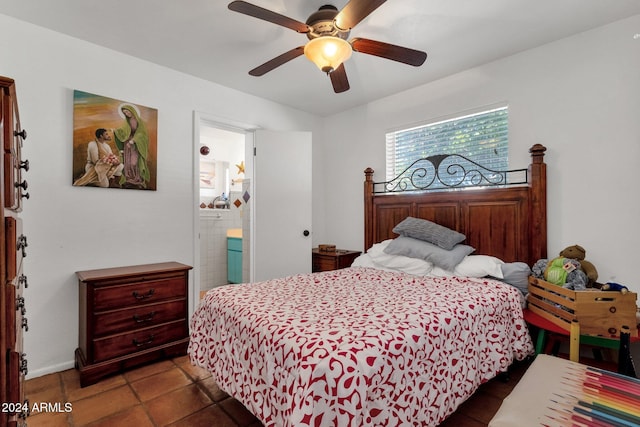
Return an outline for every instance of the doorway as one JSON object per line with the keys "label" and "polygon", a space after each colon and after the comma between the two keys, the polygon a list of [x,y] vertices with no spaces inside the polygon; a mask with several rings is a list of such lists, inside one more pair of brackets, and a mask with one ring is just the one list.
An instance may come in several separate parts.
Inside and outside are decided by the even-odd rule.
{"label": "doorway", "polygon": [[[194,288],[193,302],[197,302],[204,291],[226,284],[250,280],[250,253],[249,249],[251,200],[246,195],[251,194],[251,175],[252,161],[247,162],[247,147],[252,147],[251,126],[227,122],[195,112],[194,117],[194,136],[195,206],[195,244]],[[231,257],[228,256],[230,246],[234,250]]]}
{"label": "doorway", "polygon": [[[241,251],[242,255],[242,282],[249,282],[311,271],[311,133],[303,131],[273,131],[261,130],[254,126],[214,118],[195,112],[194,117],[194,196],[194,257],[192,307],[196,307],[200,299],[202,260],[206,253],[201,247],[201,243],[206,237],[200,227],[200,213],[204,211],[216,220],[224,218],[226,207],[216,209],[216,199],[226,187],[226,181],[219,190],[214,190],[213,208],[208,208],[209,199],[200,200],[200,160],[201,136],[210,131],[216,134],[227,132],[239,136],[239,141],[244,141],[244,170],[241,194],[232,193],[228,200],[230,208],[242,209]],[[228,227],[219,238],[225,243],[214,245],[218,250],[222,249],[229,260],[226,248]],[[230,176],[237,171],[235,162],[229,161]],[[207,208],[199,208],[204,202]],[[208,147],[210,153],[216,148]],[[202,176],[207,181],[210,176]]]}

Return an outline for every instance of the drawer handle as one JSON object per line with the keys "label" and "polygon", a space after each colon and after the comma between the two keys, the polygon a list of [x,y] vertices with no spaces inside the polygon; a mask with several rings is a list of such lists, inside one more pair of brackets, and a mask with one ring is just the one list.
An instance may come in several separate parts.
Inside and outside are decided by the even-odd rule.
{"label": "drawer handle", "polygon": [[28,288],[28,280],[26,275],[22,274],[21,274],[18,280],[18,283],[24,285],[24,288]]}
{"label": "drawer handle", "polygon": [[14,130],[14,136],[19,137],[20,137],[24,140],[26,140],[27,136],[27,133],[25,129],[23,129],[19,131],[18,130]]}
{"label": "drawer handle", "polygon": [[26,358],[26,353],[21,353],[20,358],[20,362],[19,371],[25,375],[25,377],[28,373],[28,362]]}
{"label": "drawer handle", "polygon": [[16,298],[16,311],[20,311],[21,315],[24,316],[25,316],[26,312],[25,302],[25,298],[22,296],[20,296]]}
{"label": "drawer handle", "polygon": [[25,250],[27,246],[28,248],[27,237],[22,234],[18,237],[17,242],[17,251],[22,251],[22,257],[26,257],[26,252]]}
{"label": "drawer handle", "polygon": [[155,311],[151,311],[146,317],[137,316],[139,315],[135,314],[133,316],[133,320],[137,323],[143,323],[151,321],[154,317],[155,317],[156,313]]}
{"label": "drawer handle", "polygon": [[152,287],[146,294],[140,294],[136,291],[133,291],[132,295],[137,299],[140,300],[146,299],[152,297],[155,291]]}
{"label": "drawer handle", "polygon": [[27,190],[28,186],[28,182],[25,180],[24,180],[20,183],[14,183],[14,187],[18,188],[22,188],[23,190]]}
{"label": "drawer handle", "polygon": [[141,347],[150,344],[154,341],[154,336],[152,333],[145,342],[140,342],[136,339],[133,339],[132,342],[136,347]]}

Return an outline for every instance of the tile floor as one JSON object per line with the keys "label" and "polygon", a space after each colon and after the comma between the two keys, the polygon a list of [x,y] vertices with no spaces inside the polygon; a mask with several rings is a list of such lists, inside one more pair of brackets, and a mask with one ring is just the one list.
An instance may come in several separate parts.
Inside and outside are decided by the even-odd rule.
{"label": "tile floor", "polygon": [[[73,369],[32,379],[26,382],[26,394],[31,406],[35,403],[59,403],[63,410],[65,403],[71,403],[71,412],[33,412],[27,420],[29,427],[84,426],[98,427],[128,426],[143,427],[147,426],[224,427],[260,427],[261,423],[236,400],[231,398],[219,389],[208,372],[191,365],[187,356],[148,365],[108,378],[88,387],[80,388],[78,372]],[[447,420],[440,426],[471,427],[486,426],[526,369],[528,362],[516,363],[511,371],[511,378],[507,383],[497,378],[485,384]]]}

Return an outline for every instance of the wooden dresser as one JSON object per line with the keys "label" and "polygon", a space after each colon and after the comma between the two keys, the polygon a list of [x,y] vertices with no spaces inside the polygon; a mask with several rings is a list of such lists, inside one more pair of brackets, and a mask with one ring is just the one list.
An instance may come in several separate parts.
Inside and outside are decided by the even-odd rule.
{"label": "wooden dresser", "polygon": [[312,248],[312,272],[329,271],[349,267],[353,262],[362,252],[357,251],[338,249],[334,251],[322,251],[317,248]]}
{"label": "wooden dresser", "polygon": [[192,267],[175,262],[82,271],[76,273],[79,280],[79,346],[75,354],[76,367],[80,372],[81,387],[92,384],[104,377],[131,367],[163,358],[186,354],[189,339],[188,330],[188,273]]}
{"label": "wooden dresser", "polygon": [[0,225],[0,233],[2,240],[0,247],[0,350],[2,357],[0,364],[0,400],[2,407],[0,414],[0,427],[26,425],[25,419],[28,413],[28,404],[24,395],[24,379],[27,372],[27,359],[23,349],[23,333],[28,330],[24,289],[27,285],[27,279],[23,272],[22,260],[26,255],[27,239],[22,232],[22,226],[19,214],[22,210],[22,199],[28,197],[27,182],[22,179],[22,173],[28,171],[28,161],[22,161],[21,156],[22,143],[27,136],[20,123],[15,85],[12,79],[0,77],[0,139],[3,150],[3,160],[0,164],[1,190],[0,208],[3,219]]}

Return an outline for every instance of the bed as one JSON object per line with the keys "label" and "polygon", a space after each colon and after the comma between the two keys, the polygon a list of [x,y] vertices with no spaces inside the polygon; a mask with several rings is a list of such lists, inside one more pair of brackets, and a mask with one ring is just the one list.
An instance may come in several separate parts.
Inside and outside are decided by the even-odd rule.
{"label": "bed", "polygon": [[[532,160],[528,168],[514,171],[524,178],[510,178],[506,172],[482,171],[474,164],[460,172],[460,160],[442,157],[426,159],[432,166],[415,165],[408,178],[374,183],[372,169],[364,171],[365,248],[371,248],[354,266],[340,270],[291,276],[259,283],[224,286],[208,292],[192,318],[189,352],[192,363],[211,371],[218,386],[241,402],[267,426],[380,426],[405,425],[436,426],[457,409],[482,383],[507,370],[510,364],[533,353],[533,346],[521,312],[522,292],[501,280],[479,274],[474,277],[454,273],[434,275],[425,266],[425,275],[399,268],[375,268],[367,263],[375,247],[381,253],[402,237],[392,231],[405,219],[425,220],[464,235],[465,243],[476,250],[462,259],[478,256],[507,263],[524,261],[530,265],[537,259],[546,257],[546,170],[543,145],[536,145],[530,149]],[[439,166],[471,188],[440,191],[428,181]],[[453,185],[450,179],[443,186]]]}

